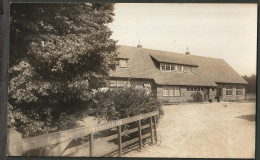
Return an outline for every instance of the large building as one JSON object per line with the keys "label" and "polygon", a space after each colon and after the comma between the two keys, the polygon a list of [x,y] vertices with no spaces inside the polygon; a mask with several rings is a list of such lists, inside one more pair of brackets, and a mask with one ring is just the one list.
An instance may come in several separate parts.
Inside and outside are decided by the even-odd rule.
{"label": "large building", "polygon": [[236,101],[245,99],[245,87],[247,83],[235,70],[222,59],[212,58],[192,55],[188,52],[185,54],[181,54],[142,48],[141,46],[136,47],[120,46],[118,48],[119,55],[118,58],[118,64],[117,68],[109,73],[109,77],[110,87],[120,87],[131,86],[137,88],[143,88],[150,92],[156,93],[158,98],[164,102],[177,103],[183,103],[192,101],[192,94],[199,92],[202,96],[202,100],[211,102],[218,101]]}

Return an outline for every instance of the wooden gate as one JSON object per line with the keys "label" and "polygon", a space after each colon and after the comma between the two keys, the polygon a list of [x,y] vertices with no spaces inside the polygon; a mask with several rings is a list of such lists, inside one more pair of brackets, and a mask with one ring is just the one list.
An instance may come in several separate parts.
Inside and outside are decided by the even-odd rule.
{"label": "wooden gate", "polygon": [[[102,124],[89,127],[83,127],[64,131],[56,132],[44,135],[34,137],[26,138],[22,138],[22,135],[13,129],[8,129],[7,152],[8,156],[21,156],[26,152],[35,149],[52,145],[56,145],[46,156],[71,156],[76,152],[83,149],[83,150],[88,148],[89,157],[112,156],[118,156],[122,156],[123,152],[123,149],[130,145],[138,145],[139,150],[142,150],[143,140],[149,138],[152,145],[157,141],[156,122],[156,117],[160,112],[156,111],[131,117],[108,122]],[[101,139],[95,139],[93,134],[106,130],[111,129],[116,128],[118,133],[106,137]],[[117,143],[114,147],[110,147],[106,150],[98,150],[100,142],[115,140],[113,139],[117,140]],[[68,147],[72,140],[86,136],[90,137],[89,138],[88,142],[77,146]],[[138,133],[138,137],[132,139],[122,143],[122,137],[130,134],[136,132]],[[122,132],[122,126],[131,123],[136,123],[136,127]],[[148,124],[141,125],[141,120],[148,120]],[[142,134],[142,130],[149,129],[149,132],[145,134]]]}

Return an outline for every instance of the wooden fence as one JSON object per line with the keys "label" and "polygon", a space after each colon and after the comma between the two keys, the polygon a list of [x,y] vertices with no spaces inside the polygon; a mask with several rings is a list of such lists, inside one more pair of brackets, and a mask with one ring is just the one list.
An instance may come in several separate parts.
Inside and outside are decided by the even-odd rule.
{"label": "wooden fence", "polygon": [[[138,145],[139,150],[142,150],[143,142],[144,139],[150,138],[151,144],[157,141],[156,122],[156,117],[160,113],[156,111],[131,117],[108,122],[102,124],[89,127],[82,127],[74,129],[64,131],[56,132],[44,135],[34,137],[26,138],[22,138],[22,134],[13,129],[8,129],[7,152],[8,156],[20,156],[29,151],[35,149],[52,145],[56,145],[46,156],[71,156],[76,152],[83,149],[88,149],[89,157],[110,156],[117,153],[117,156],[122,156],[123,149],[130,145]],[[94,134],[106,130],[113,128],[117,128],[117,133],[113,135],[103,138],[94,140]],[[110,141],[112,140],[116,140],[117,144],[111,147],[108,147],[108,150],[98,150],[100,142]],[[71,142],[75,139],[88,136],[89,140],[85,143],[77,146],[68,147]],[[138,133],[138,137],[127,141],[122,144],[122,137],[130,134],[136,132]],[[136,127],[132,129],[122,132],[122,126],[130,123],[136,123]],[[149,123],[141,125],[141,120],[149,119]],[[149,129],[149,132],[145,134],[141,134],[143,129]],[[94,145],[95,147],[95,153],[94,150]]]}

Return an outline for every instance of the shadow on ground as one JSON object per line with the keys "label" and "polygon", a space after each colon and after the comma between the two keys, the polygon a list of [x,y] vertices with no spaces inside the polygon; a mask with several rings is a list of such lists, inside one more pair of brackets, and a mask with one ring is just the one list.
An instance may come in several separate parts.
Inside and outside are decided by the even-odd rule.
{"label": "shadow on ground", "polygon": [[248,115],[242,115],[238,117],[235,118],[238,118],[245,119],[246,120],[254,122],[255,120],[255,114],[252,114]]}

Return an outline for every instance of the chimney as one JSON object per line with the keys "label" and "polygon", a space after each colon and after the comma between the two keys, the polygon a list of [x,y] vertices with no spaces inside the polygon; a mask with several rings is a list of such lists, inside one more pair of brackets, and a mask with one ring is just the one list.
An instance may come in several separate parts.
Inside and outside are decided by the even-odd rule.
{"label": "chimney", "polygon": [[190,51],[189,53],[188,48],[187,46],[187,50],[185,54],[188,55],[190,55]]}

